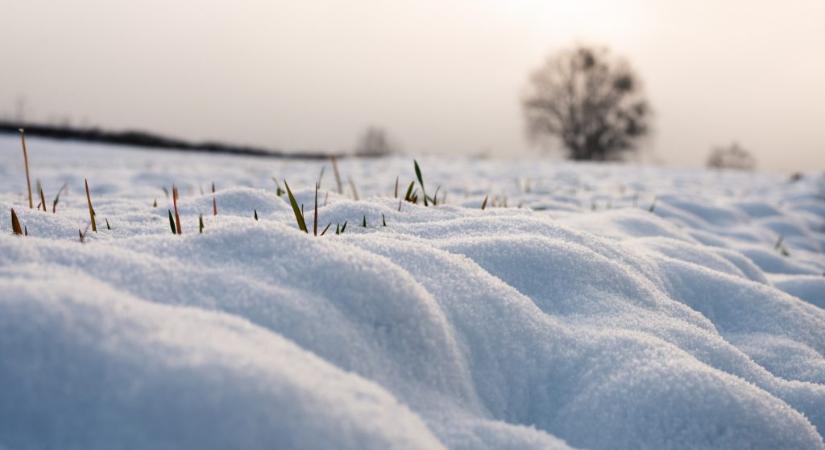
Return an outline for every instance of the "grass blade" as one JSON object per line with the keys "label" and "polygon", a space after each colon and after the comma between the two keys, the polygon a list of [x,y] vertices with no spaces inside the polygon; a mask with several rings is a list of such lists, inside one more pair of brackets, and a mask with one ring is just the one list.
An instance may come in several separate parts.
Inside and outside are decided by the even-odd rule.
{"label": "grass blade", "polygon": [[90,216],[92,231],[97,233],[97,230],[95,218],[95,214],[90,196],[90,192],[87,179],[84,178],[85,189],[86,193],[89,212]]}
{"label": "grass blade", "polygon": [[52,211],[54,215],[56,212],[56,206],[57,206],[59,202],[60,196],[64,189],[66,189],[67,185],[65,182],[58,192],[55,197],[52,204]]}
{"label": "grass blade", "polygon": [[203,215],[201,214],[199,214],[199,234],[202,234],[204,229]]}
{"label": "grass blade", "polygon": [[175,223],[173,215],[171,210],[168,210],[168,216],[171,230],[172,234],[178,234],[177,232]]}
{"label": "grass blade", "polygon": [[481,210],[485,210],[486,207],[488,202],[488,195],[485,195],[485,197],[481,205]]}
{"label": "grass blade", "polygon": [[289,201],[294,213],[299,229],[304,232],[308,234],[308,230],[304,218],[304,216],[286,180],[283,181],[285,185]]}
{"label": "grass blade", "polygon": [[337,161],[335,156],[331,156],[331,161],[336,182],[337,190],[339,194],[343,194],[342,184],[337,164]]}
{"label": "grass blade", "polygon": [[412,202],[412,194],[415,182],[411,181],[406,191],[404,199],[405,201]]}
{"label": "grass blade", "polygon": [[422,174],[419,165],[415,159],[414,162],[414,167],[417,179],[422,189],[422,191],[424,202],[424,207],[428,206],[428,200],[425,189]]}
{"label": "grass blade", "polygon": [[354,200],[359,202],[359,198],[357,190],[355,185],[351,177],[349,179],[348,177],[348,182],[352,191]]}
{"label": "grass blade", "polygon": [[280,184],[276,178],[272,177],[272,179],[276,184],[276,196],[280,197],[286,192],[281,188]]}
{"label": "grass blade", "polygon": [[323,230],[320,234],[320,236],[323,236],[327,231],[330,227],[331,225],[331,221]]}
{"label": "grass blade", "polygon": [[44,193],[42,187],[42,186],[38,180],[38,187],[41,201],[40,204],[42,205],[42,209],[44,212],[48,212],[46,205]]}
{"label": "grass blade", "polygon": [[30,209],[33,209],[32,189],[31,188],[30,176],[28,158],[26,142],[25,137],[25,133],[23,128],[19,128],[18,130],[20,134],[22,149],[24,158],[24,162],[28,193],[28,200]]}
{"label": "grass blade", "polygon": [[11,222],[13,234],[22,236],[23,235],[23,231],[18,217],[16,213],[12,207],[11,210]]}
{"label": "grass blade", "polygon": [[217,216],[217,210],[216,197],[215,193],[216,191],[214,182],[213,181],[211,186],[212,194],[213,199],[212,197],[213,216]]}
{"label": "grass blade", "polygon": [[[318,236],[318,191],[320,184],[320,176],[319,178],[319,182],[317,182],[315,187],[314,206],[313,228],[313,232],[314,236]],[[323,175],[323,171],[322,169],[321,178]]]}
{"label": "grass blade", "polygon": [[180,235],[182,234],[181,219],[180,221],[179,211],[177,206],[178,194],[178,190],[174,184],[172,187],[172,193],[173,203],[175,218],[175,222],[177,230],[177,234]]}

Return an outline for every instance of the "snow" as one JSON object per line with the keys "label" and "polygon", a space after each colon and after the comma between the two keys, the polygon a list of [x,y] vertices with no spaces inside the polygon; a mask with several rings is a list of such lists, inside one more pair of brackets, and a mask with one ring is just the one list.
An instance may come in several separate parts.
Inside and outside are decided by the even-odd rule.
{"label": "snow", "polygon": [[[30,236],[12,237],[8,212],[0,220],[0,448],[481,448],[636,449],[824,448],[825,419],[825,177],[812,173],[793,183],[782,176],[540,161],[425,158],[420,161],[428,192],[447,192],[446,204],[428,208],[400,202],[392,195],[397,175],[402,193],[414,176],[409,158],[339,160],[345,189],[351,176],[361,200],[338,194],[330,163],[152,151],[29,139],[32,178],[42,181],[48,205],[63,182],[68,184],[55,213],[28,210],[18,139],[0,136],[0,208],[15,208]],[[346,233],[312,237],[297,230],[289,203],[275,195],[273,177],[288,181],[311,222],[315,182],[323,166],[319,227],[348,221]],[[179,185],[183,235],[171,235],[167,214],[172,204],[161,189]],[[88,177],[100,229],[80,243],[77,234],[89,223],[82,178]],[[217,183],[218,216],[212,216],[211,182]],[[198,214],[204,214],[205,232],[197,234]]]}

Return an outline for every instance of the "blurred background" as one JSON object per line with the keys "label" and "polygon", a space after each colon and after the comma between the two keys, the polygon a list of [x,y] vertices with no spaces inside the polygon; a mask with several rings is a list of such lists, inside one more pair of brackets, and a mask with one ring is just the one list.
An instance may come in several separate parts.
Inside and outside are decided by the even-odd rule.
{"label": "blurred background", "polygon": [[705,166],[713,149],[745,149],[760,169],[781,171],[825,169],[825,4],[822,0],[701,2],[673,0],[476,0],[354,1],[74,0],[1,0],[0,49],[4,63],[0,75],[0,119],[15,122],[112,129],[140,129],[193,140],[216,140],[278,149],[342,152],[382,139],[408,153],[530,155],[541,151],[527,135],[524,101],[530,90],[530,76],[550,57],[580,45],[605,48],[631,65],[651,111],[646,138],[635,143],[634,160],[680,166]]}

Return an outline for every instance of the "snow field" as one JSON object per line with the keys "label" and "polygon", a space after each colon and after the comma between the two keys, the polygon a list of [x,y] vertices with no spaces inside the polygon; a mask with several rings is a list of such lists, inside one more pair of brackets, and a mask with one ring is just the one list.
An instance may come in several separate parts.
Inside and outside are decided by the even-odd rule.
{"label": "snow field", "polygon": [[[287,179],[311,221],[313,185],[324,162],[287,161],[118,149],[31,139],[32,173],[51,194],[67,181],[57,214],[27,210],[16,139],[0,138],[0,207],[15,209],[31,235],[23,239],[3,232],[0,242],[0,448],[38,448],[620,448],[822,448],[825,425],[825,276],[825,178],[814,173],[793,184],[780,177],[666,169],[509,161],[421,160],[428,192],[441,182],[447,204],[433,208],[404,203],[400,212],[391,191],[397,174],[403,189],[414,177],[409,159],[341,160],[340,171],[357,184],[361,202],[337,193],[329,166],[323,179],[320,224],[348,222],[347,233],[314,238],[297,230],[288,202],[274,194],[273,176]],[[108,217],[114,229],[91,233],[81,245],[76,234],[88,221],[82,178],[88,176],[99,222]],[[183,236],[171,235],[167,217],[169,203],[160,186],[180,185]],[[508,207],[479,207],[485,195],[507,198]],[[206,188],[216,180],[219,215],[211,216],[212,197]],[[197,215],[204,214],[206,232],[197,235]],[[10,231],[9,214],[2,214],[0,228]]]}

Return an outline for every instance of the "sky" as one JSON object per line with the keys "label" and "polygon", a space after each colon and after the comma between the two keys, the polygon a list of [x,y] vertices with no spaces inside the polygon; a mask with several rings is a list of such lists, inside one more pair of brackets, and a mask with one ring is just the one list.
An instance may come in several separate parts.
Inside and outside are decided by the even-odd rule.
{"label": "sky", "polygon": [[286,149],[351,150],[359,134],[369,125],[383,126],[407,153],[528,155],[533,151],[525,138],[520,99],[530,74],[549,54],[577,43],[602,45],[627,58],[640,75],[655,113],[654,133],[643,145],[644,160],[679,166],[702,166],[711,147],[738,142],[755,155],[762,170],[825,170],[825,0],[691,0],[408,0],[217,1],[213,0],[0,0],[0,56],[0,116],[98,126],[119,129],[143,129],[191,139],[212,139]]}

